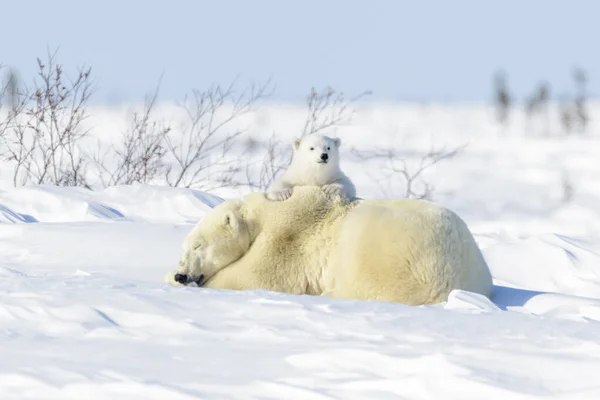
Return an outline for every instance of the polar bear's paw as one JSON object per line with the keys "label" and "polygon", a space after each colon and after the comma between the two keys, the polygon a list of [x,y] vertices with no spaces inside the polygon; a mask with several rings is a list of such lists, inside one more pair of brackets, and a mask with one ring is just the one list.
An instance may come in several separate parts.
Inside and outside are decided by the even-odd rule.
{"label": "polar bear's paw", "polygon": [[165,283],[176,286],[184,286],[183,284],[178,281],[175,277],[177,275],[178,275],[177,271],[170,271],[165,275],[163,279]]}
{"label": "polar bear's paw", "polygon": [[189,275],[180,273],[176,271],[171,271],[166,274],[164,278],[164,282],[171,285],[178,286],[194,286],[201,287],[204,282],[204,275],[200,275],[199,277],[194,280]]}
{"label": "polar bear's paw", "polygon": [[286,200],[292,196],[293,190],[292,188],[282,190],[278,191],[268,192],[266,195],[267,199],[277,201],[282,201]]}
{"label": "polar bear's paw", "polygon": [[345,197],[344,191],[342,186],[336,183],[337,184],[329,184],[325,185],[322,187],[323,191],[327,197],[331,198],[340,197],[342,198]]}

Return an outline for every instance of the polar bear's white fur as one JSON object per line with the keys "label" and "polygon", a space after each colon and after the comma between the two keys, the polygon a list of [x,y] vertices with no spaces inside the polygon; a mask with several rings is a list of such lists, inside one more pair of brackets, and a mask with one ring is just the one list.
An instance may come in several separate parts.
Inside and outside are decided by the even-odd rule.
{"label": "polar bear's white fur", "polygon": [[333,138],[315,133],[306,136],[301,139],[296,139],[294,143],[294,152],[292,161],[282,177],[274,182],[267,190],[267,198],[274,200],[284,200],[290,197],[295,186],[320,186],[329,195],[339,195],[350,199],[355,197],[356,191],[354,184],[340,169],[339,147],[342,141],[338,138]]}
{"label": "polar bear's white fur", "polygon": [[492,279],[487,265],[466,224],[453,212],[430,202],[415,200],[357,200],[350,202],[332,200],[319,189],[312,187],[298,187],[287,201],[273,202],[266,199],[263,193],[253,193],[240,200],[227,201],[217,206],[193,228],[185,240],[178,270],[167,274],[166,281],[173,284],[187,284],[194,282],[204,287],[236,290],[261,289],[297,294],[310,294],[352,299],[390,301],[413,305],[429,304],[446,301],[453,288],[471,291],[490,297],[492,292]]}

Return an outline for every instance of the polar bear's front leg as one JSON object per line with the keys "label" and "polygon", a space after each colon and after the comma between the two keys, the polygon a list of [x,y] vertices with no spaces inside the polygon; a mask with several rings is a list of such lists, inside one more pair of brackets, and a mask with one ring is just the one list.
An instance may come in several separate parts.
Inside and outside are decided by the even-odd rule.
{"label": "polar bear's front leg", "polygon": [[293,190],[293,186],[287,183],[286,181],[281,180],[273,183],[268,189],[266,195],[267,199],[272,200],[278,201],[282,201],[286,200],[292,196]]}
{"label": "polar bear's front leg", "polygon": [[220,289],[238,290],[261,289],[260,285],[256,284],[256,279],[250,274],[238,268],[231,268],[226,268],[218,272],[211,278],[203,282],[201,277],[198,281],[190,281],[189,278],[182,280],[180,276],[185,275],[176,270],[168,272],[164,277],[164,282],[170,285],[177,286],[185,286],[200,287]]}
{"label": "polar bear's front leg", "polygon": [[324,185],[322,188],[325,194],[329,197],[338,196],[342,197],[345,196],[344,186],[341,183],[337,182],[336,183],[328,184]]}
{"label": "polar bear's front leg", "polygon": [[267,199],[277,201],[282,201],[286,200],[290,198],[293,192],[293,188],[288,188],[283,190],[275,191],[268,191],[266,195]]}
{"label": "polar bear's front leg", "polygon": [[206,288],[219,289],[236,290],[240,291],[245,290],[269,289],[264,284],[259,277],[253,274],[251,270],[247,266],[242,263],[234,266],[230,266],[220,270],[214,275],[199,286]]}
{"label": "polar bear's front leg", "polygon": [[330,198],[334,196],[344,197],[348,199],[353,199],[356,195],[356,189],[354,185],[343,173],[342,176],[336,180],[329,184],[323,185],[322,189],[326,195],[326,196]]}

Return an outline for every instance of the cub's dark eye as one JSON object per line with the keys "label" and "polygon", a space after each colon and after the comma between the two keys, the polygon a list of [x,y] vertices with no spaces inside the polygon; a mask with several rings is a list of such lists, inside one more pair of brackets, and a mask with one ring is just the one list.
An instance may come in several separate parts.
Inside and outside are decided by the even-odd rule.
{"label": "cub's dark eye", "polygon": [[330,150],[330,147],[327,147],[327,150]]}
{"label": "cub's dark eye", "polygon": [[310,150],[313,151],[314,149],[314,147],[310,147]]}

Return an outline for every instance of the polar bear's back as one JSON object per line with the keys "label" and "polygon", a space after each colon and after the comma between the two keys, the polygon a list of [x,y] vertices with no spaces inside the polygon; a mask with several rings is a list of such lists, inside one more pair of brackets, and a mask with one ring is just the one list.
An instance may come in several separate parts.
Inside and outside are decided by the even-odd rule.
{"label": "polar bear's back", "polygon": [[395,301],[407,304],[430,304],[445,300],[452,289],[470,290],[490,297],[492,288],[491,276],[487,265],[466,224],[453,212],[436,204],[418,200],[399,199],[395,200],[362,200],[359,205],[349,212],[340,228],[339,240],[335,255],[337,262],[333,263],[335,281],[332,285],[330,294],[337,297]]}

